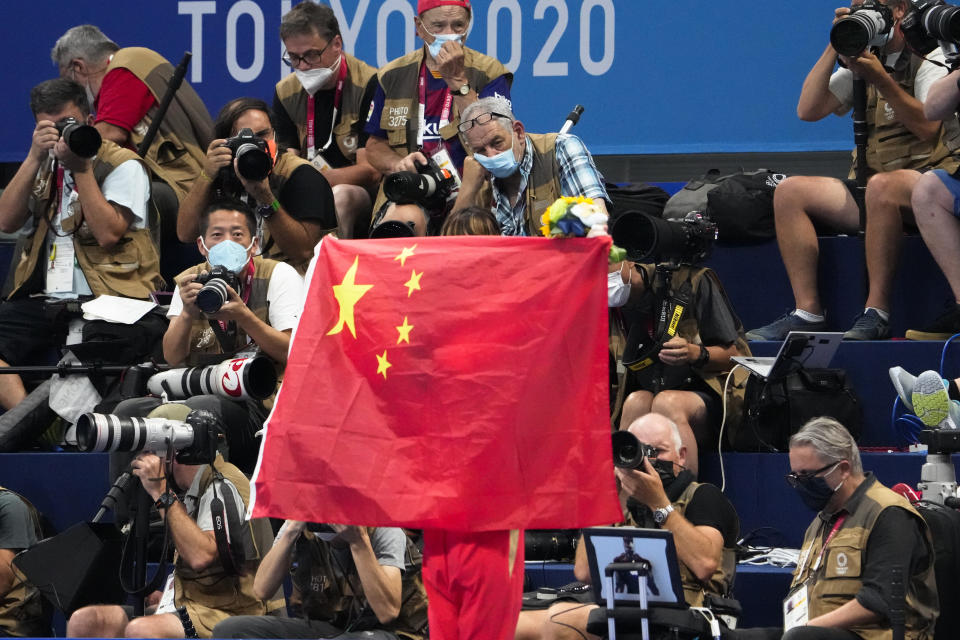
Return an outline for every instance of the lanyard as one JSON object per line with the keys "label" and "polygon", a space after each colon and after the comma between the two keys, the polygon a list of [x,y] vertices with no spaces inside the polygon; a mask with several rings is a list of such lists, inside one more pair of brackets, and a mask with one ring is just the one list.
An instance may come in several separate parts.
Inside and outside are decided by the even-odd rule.
{"label": "lanyard", "polygon": [[[418,149],[424,149],[424,136],[426,125],[425,117],[426,97],[426,87],[428,70],[424,61],[421,66],[421,70],[419,82],[419,91],[418,130],[417,143]],[[439,127],[442,127],[449,123],[453,99],[452,94],[447,86],[444,90],[445,94],[444,104],[440,117]],[[441,138],[440,142],[433,145],[436,147],[442,146],[444,142]]]}
{"label": "lanyard", "polygon": [[[342,98],[343,89],[347,73],[347,66],[345,57],[341,57],[341,63],[334,98],[333,115],[330,127],[330,134],[326,143],[320,151],[324,151],[328,149],[333,139],[333,130],[338,116]],[[307,104],[307,159],[312,160],[317,154],[315,136],[315,96],[308,93]]]}
{"label": "lanyard", "polygon": [[820,552],[811,569],[815,572],[819,567],[823,557],[830,542],[844,522],[848,514],[843,514],[838,518],[823,544]]}

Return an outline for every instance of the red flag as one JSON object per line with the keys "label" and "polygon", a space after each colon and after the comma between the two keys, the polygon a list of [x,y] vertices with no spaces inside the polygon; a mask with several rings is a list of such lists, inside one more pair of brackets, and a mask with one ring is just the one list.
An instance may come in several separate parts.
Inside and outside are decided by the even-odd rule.
{"label": "red flag", "polygon": [[350,241],[323,240],[276,406],[269,420],[256,479],[255,514],[319,522],[457,530],[582,527],[621,520],[615,489],[609,428],[606,279],[609,239],[549,239],[464,236],[454,237]]}

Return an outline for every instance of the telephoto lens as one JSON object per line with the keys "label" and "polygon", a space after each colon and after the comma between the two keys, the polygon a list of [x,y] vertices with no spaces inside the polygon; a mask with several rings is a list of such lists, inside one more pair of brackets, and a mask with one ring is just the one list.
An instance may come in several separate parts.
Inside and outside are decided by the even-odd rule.
{"label": "telephoto lens", "polygon": [[145,451],[153,451],[159,455],[165,454],[169,447],[175,450],[186,448],[194,443],[194,428],[185,422],[160,418],[140,418],[124,417],[108,414],[87,413],[80,416],[76,424],[77,445],[82,452]]}
{"label": "telephoto lens", "polygon": [[83,124],[71,116],[61,120],[56,123],[57,128],[68,147],[76,156],[83,158],[91,158],[96,156],[102,143],[102,137],[96,128],[90,125]]}
{"label": "telephoto lens", "polygon": [[893,25],[892,12],[888,7],[878,2],[865,2],[860,8],[852,10],[851,13],[839,19],[833,26],[830,32],[830,41],[832,46],[840,55],[853,56],[872,46],[880,46],[885,43],[886,39]]}

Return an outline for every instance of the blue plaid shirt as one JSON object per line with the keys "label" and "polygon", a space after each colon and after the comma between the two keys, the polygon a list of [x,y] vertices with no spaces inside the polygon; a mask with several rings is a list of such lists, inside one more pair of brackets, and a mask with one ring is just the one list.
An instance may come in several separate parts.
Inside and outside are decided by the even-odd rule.
{"label": "blue plaid shirt", "polygon": [[[590,154],[583,143],[576,135],[561,134],[556,137],[556,161],[559,168],[559,180],[562,196],[581,196],[596,199],[609,200],[604,184],[604,179],[596,167]],[[525,236],[529,234],[525,223],[526,191],[533,164],[533,143],[527,135],[524,156],[519,165],[521,180],[519,186],[520,195],[515,206],[511,207],[509,197],[498,188],[499,179],[492,180],[492,188],[496,216],[501,229],[501,234],[505,236]]]}

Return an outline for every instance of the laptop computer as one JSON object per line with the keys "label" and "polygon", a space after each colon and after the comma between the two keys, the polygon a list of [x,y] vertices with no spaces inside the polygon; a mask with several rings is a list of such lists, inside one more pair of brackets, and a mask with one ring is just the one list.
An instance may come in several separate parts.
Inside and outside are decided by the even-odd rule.
{"label": "laptop computer", "polygon": [[776,357],[733,356],[732,361],[745,367],[752,373],[764,379],[776,379],[784,376],[797,368],[823,368],[828,367],[842,340],[843,332],[790,332],[784,340]]}
{"label": "laptop computer", "polygon": [[[647,605],[682,608],[687,607],[683,592],[676,550],[672,532],[664,530],[629,527],[594,527],[583,530],[595,602],[602,607],[607,605],[610,582],[603,572],[608,564],[635,561],[644,559],[651,563],[651,573],[647,578]],[[617,572],[614,576],[614,605],[640,605],[639,578],[636,572]]]}

